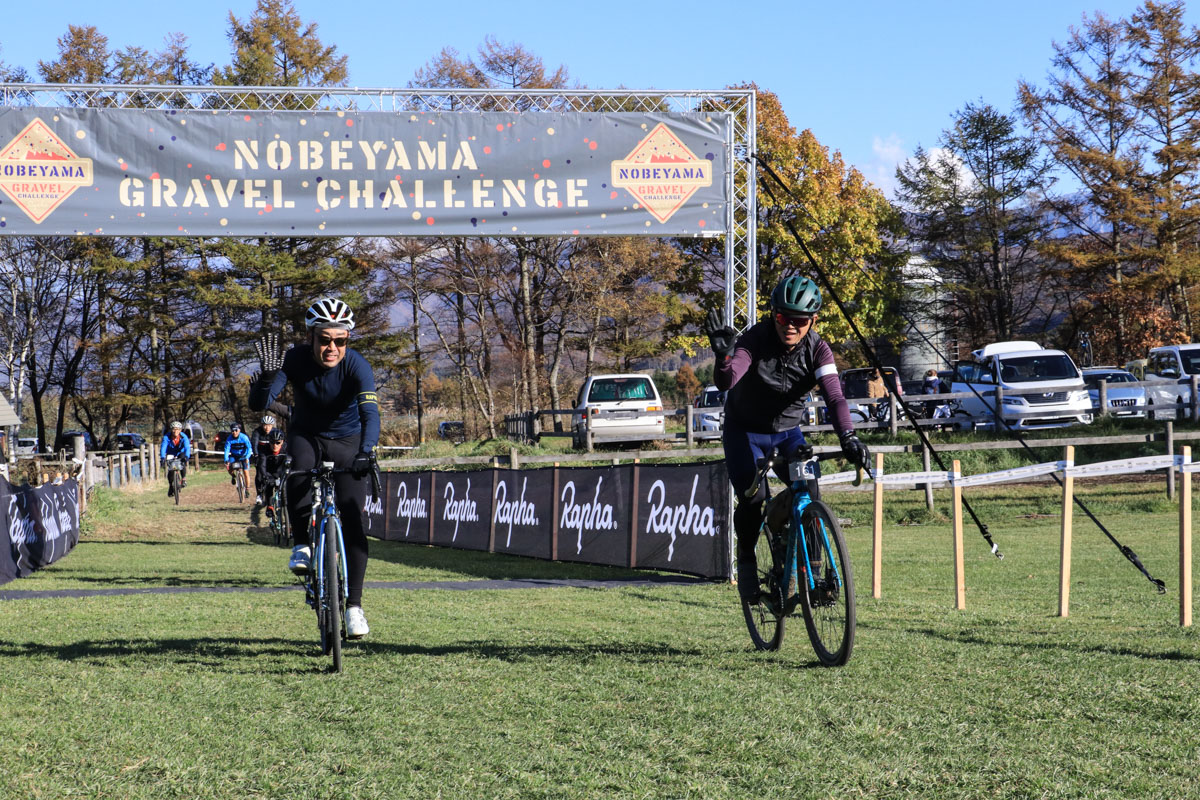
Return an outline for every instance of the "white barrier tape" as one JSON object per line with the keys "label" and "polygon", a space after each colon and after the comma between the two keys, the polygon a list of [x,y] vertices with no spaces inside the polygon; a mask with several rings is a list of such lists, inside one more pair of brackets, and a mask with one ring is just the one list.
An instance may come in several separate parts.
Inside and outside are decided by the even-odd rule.
{"label": "white barrier tape", "polygon": [[1002,483],[1022,480],[1063,470],[1067,465],[1065,461],[1057,461],[1031,465],[990,473],[967,476],[959,476],[952,480],[952,484],[961,488]]}
{"label": "white barrier tape", "polygon": [[[857,471],[845,471],[821,476],[819,480],[820,485],[845,483],[854,481],[857,475]],[[864,472],[864,480],[868,479]]]}
{"label": "white barrier tape", "polygon": [[943,471],[929,471],[925,472],[893,473],[895,474],[876,475],[876,482],[884,485],[897,484],[950,483],[952,473]]}
{"label": "white barrier tape", "polygon": [[1070,477],[1088,477],[1092,476],[1125,474],[1150,471],[1183,465],[1182,456],[1178,455],[1163,455],[1127,459],[1073,466],[1066,469],[1065,474]]}
{"label": "white barrier tape", "polygon": [[1181,472],[1191,473],[1200,472],[1200,462],[1188,462],[1181,465],[1179,468]]}

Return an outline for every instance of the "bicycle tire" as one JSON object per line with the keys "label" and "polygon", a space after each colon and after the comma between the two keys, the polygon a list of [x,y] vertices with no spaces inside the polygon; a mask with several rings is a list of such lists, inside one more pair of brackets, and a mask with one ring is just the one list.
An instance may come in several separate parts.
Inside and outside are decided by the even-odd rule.
{"label": "bicycle tire", "polygon": [[287,506],[286,484],[281,481],[277,489],[276,496],[275,517],[281,533],[280,535],[281,541],[284,546],[292,546],[293,540],[291,526]]}
{"label": "bicycle tire", "polygon": [[239,505],[244,502],[246,483],[245,485],[244,470],[237,468],[235,478]]}
{"label": "bicycle tire", "polygon": [[169,474],[169,482],[172,495],[174,499],[175,505],[179,505],[180,501],[181,483],[179,476],[180,474],[178,470],[171,470]]}
{"label": "bicycle tire", "polygon": [[800,606],[810,640],[821,664],[827,666],[840,666],[847,663],[853,650],[856,622],[856,605],[852,568],[844,535],[836,517],[825,503],[815,499],[806,508],[801,518],[805,541],[810,551],[809,559],[815,574],[815,588],[809,591],[806,579],[799,588]]}
{"label": "bicycle tire", "polygon": [[785,543],[790,521],[780,535],[764,523],[755,548],[760,594],[759,598],[754,602],[742,599],[742,610],[751,640],[758,651],[777,651],[783,640],[785,631],[784,594],[779,585],[779,580],[782,576],[786,547]]}
{"label": "bicycle tire", "polygon": [[326,616],[328,637],[327,641],[332,656],[334,672],[342,672],[342,624],[341,613],[342,589],[340,563],[340,554],[338,544],[340,528],[338,519],[332,515],[327,515],[324,521],[324,550],[325,592],[327,611]]}

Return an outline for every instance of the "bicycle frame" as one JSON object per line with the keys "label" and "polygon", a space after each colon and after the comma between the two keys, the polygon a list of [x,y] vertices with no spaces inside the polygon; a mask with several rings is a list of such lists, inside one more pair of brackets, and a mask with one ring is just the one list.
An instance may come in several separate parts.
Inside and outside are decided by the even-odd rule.
{"label": "bicycle frame", "polygon": [[[814,454],[803,461],[789,463],[790,490],[792,494],[791,512],[792,516],[792,530],[788,539],[784,573],[782,586],[791,586],[791,579],[799,565],[799,555],[803,553],[805,577],[808,591],[814,590],[816,585],[809,553],[813,551],[809,546],[806,533],[801,523],[803,513],[813,500],[820,497],[817,485],[820,475],[820,457]],[[835,577],[839,590],[843,582],[839,564],[834,560]],[[827,550],[831,548],[826,529],[821,526],[822,546]],[[793,610],[799,599],[799,594],[786,599],[789,613]]]}
{"label": "bicycle frame", "polygon": [[342,593],[342,601],[346,599],[348,591],[348,576],[345,546],[340,523],[340,515],[337,509],[335,488],[333,482],[334,462],[323,462],[321,466],[311,471],[313,476],[312,489],[313,500],[309,526],[310,534],[310,543],[313,548],[312,565],[306,585],[307,601],[315,610],[327,604],[324,571],[318,567],[324,563],[326,522],[330,516],[338,520],[337,542]]}

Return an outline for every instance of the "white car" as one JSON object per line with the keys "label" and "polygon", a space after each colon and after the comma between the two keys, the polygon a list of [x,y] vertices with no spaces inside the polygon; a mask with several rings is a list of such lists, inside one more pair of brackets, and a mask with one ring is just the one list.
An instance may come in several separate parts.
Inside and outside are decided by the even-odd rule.
{"label": "white car", "polygon": [[1113,367],[1098,367],[1083,370],[1083,375],[1094,410],[1103,411],[1099,406],[1101,381],[1106,382],[1106,399],[1108,413],[1115,417],[1130,418],[1145,418],[1147,398],[1145,388],[1131,384],[1137,383],[1137,379],[1131,372]]}
{"label": "white car", "polygon": [[[1200,343],[1162,346],[1151,349],[1147,361],[1143,380],[1147,382],[1163,382],[1156,385],[1146,386],[1148,406],[1189,403],[1191,399],[1191,377],[1200,373]],[[1177,408],[1156,412],[1150,407],[1150,416],[1159,419],[1174,419],[1177,415]]]}
{"label": "white car", "polygon": [[647,441],[659,438],[665,433],[665,419],[661,397],[651,378],[642,374],[606,374],[588,377],[581,387],[577,397],[572,418],[574,444],[578,449],[586,446],[589,426],[594,435],[613,438],[620,441]]}
{"label": "white car", "polygon": [[16,441],[15,454],[20,455],[35,455],[38,451],[36,438],[31,438],[19,437]]}
{"label": "white car", "polygon": [[1066,352],[1041,348],[1038,344],[1028,341],[1011,341],[991,344],[972,353],[974,360],[957,362],[952,382],[952,392],[972,392],[981,395],[962,398],[961,410],[975,419],[980,428],[994,423],[994,395],[987,394],[1002,388],[1001,417],[1009,427],[1019,429],[1050,428],[1092,423],[1091,399],[1079,370]]}
{"label": "white car", "polygon": [[695,398],[692,425],[694,432],[707,433],[719,433],[723,430],[724,408],[726,393],[711,385]]}

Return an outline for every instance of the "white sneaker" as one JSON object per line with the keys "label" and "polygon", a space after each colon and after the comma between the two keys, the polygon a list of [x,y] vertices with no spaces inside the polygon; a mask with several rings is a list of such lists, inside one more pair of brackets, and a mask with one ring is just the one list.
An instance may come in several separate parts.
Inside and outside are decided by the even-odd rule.
{"label": "white sneaker", "polygon": [[363,611],[360,606],[348,606],[345,615],[345,625],[347,638],[352,639],[359,639],[365,637],[369,632],[369,627]]}
{"label": "white sneaker", "polygon": [[264,505],[262,497],[262,495],[256,495],[256,500],[255,502],[257,506],[261,506]]}
{"label": "white sneaker", "polygon": [[291,556],[288,563],[289,570],[296,574],[305,574],[309,572],[311,568],[311,549],[309,545],[297,545],[293,547]]}

